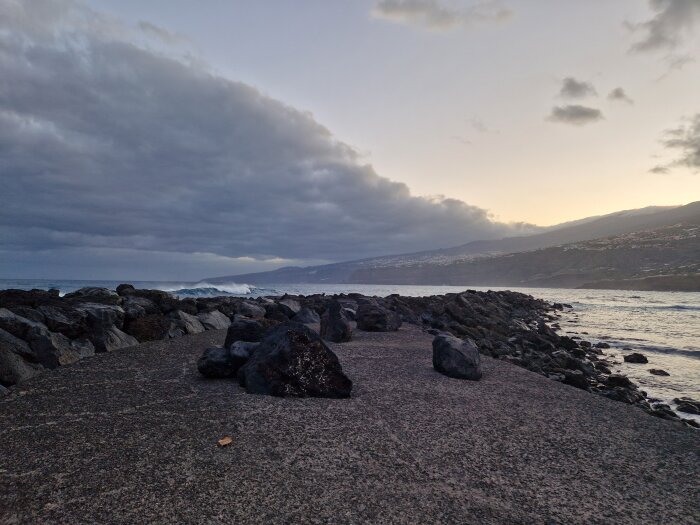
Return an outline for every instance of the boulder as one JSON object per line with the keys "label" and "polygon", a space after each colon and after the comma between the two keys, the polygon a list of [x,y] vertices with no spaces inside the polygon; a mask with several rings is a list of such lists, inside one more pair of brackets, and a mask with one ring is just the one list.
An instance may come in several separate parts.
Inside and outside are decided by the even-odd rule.
{"label": "boulder", "polygon": [[161,340],[167,338],[170,330],[172,321],[159,313],[145,315],[141,317],[131,319],[127,318],[124,327],[124,331],[128,334],[134,337],[140,342]]}
{"label": "boulder", "polygon": [[[45,328],[34,328],[28,332],[26,339],[35,356],[35,361],[48,369],[52,369],[78,361],[82,357],[78,348],[74,348],[71,341],[63,334],[51,332]],[[94,346],[92,352],[94,355]]]}
{"label": "boulder", "polygon": [[36,363],[31,362],[26,359],[27,356],[32,356],[33,352],[27,343],[16,337],[4,330],[0,328],[0,384],[11,386],[37,375],[44,371],[44,367]]}
{"label": "boulder", "polygon": [[317,312],[307,307],[304,307],[296,313],[292,320],[299,323],[304,324],[316,324],[320,323],[320,317]]}
{"label": "boulder", "polygon": [[0,308],[0,328],[8,332],[14,336],[25,340],[27,333],[32,329],[46,329],[46,325],[25,318],[5,308]]}
{"label": "boulder", "polygon": [[611,387],[624,387],[626,388],[632,386],[632,382],[626,376],[618,374],[610,374],[606,380],[607,384]]}
{"label": "boulder", "polygon": [[292,318],[301,311],[301,306],[297,300],[292,299],[288,297],[284,297],[278,301],[277,304],[286,317]]}
{"label": "boulder", "polygon": [[230,345],[229,352],[232,360],[239,368],[243,366],[261,343],[242,341],[236,341]]}
{"label": "boulder", "polygon": [[120,297],[116,291],[100,287],[85,287],[64,295],[64,299],[69,300],[75,299],[80,300],[88,300],[92,302],[108,304],[116,304],[120,301]]}
{"label": "boulder", "polygon": [[31,321],[45,324],[46,320],[43,314],[37,309],[32,308],[27,306],[15,306],[8,309],[14,313]]}
{"label": "boulder", "polygon": [[202,312],[197,315],[198,318],[206,330],[214,330],[225,329],[229,327],[231,323],[230,318],[218,310],[207,312]]}
{"label": "boulder", "polygon": [[108,326],[110,327],[96,329],[89,334],[89,339],[94,345],[96,352],[110,352],[119,349],[138,345],[139,341],[134,337],[124,332],[115,326]]}
{"label": "boulder", "polygon": [[433,366],[435,370],[449,377],[463,379],[478,380],[482,377],[482,373],[479,350],[475,343],[470,339],[463,340],[448,334],[440,334],[433,339]]}
{"label": "boulder", "polygon": [[580,370],[565,370],[564,373],[565,379],[564,377],[563,383],[578,388],[585,390],[589,390],[589,384],[584,373]]}
{"label": "boulder", "polygon": [[198,371],[204,376],[210,378],[226,378],[235,377],[239,368],[231,357],[229,349],[218,347],[207,348],[197,362]]}
{"label": "boulder", "polygon": [[131,294],[131,293],[135,291],[135,287],[133,285],[129,284],[121,284],[116,287],[116,293],[121,296],[127,296]]}
{"label": "boulder", "polygon": [[681,412],[697,415],[700,415],[700,402],[692,399],[688,397],[682,397],[680,398],[675,398],[674,401],[677,405],[677,410]]}
{"label": "boulder", "polygon": [[349,397],[352,389],[352,382],[343,372],[340,363],[335,355],[315,332],[302,324],[290,322],[276,327],[267,334],[245,365],[240,370],[239,377],[249,393],[279,396],[344,398]]}
{"label": "boulder", "polygon": [[151,300],[147,298],[131,295],[123,297],[122,306],[125,312],[125,319],[135,319],[146,315],[161,314],[160,308]]}
{"label": "boulder", "polygon": [[175,310],[168,315],[174,321],[176,326],[183,329],[186,334],[197,334],[205,331],[204,327],[198,318],[181,310]]}
{"label": "boulder", "polygon": [[74,308],[85,315],[87,319],[88,326],[90,330],[99,329],[106,329],[112,326],[122,329],[125,317],[125,312],[120,306],[95,303],[80,303]]}
{"label": "boulder", "polygon": [[49,305],[42,305],[37,309],[44,317],[46,326],[52,331],[60,333],[70,338],[77,338],[83,335],[87,332],[87,314],[83,311],[68,307],[61,307]]}
{"label": "boulder", "polygon": [[5,388],[4,386],[0,385],[0,398],[10,394],[8,393],[10,393],[9,389]]}
{"label": "boulder", "polygon": [[350,341],[352,336],[352,326],[345,313],[343,308],[338,301],[333,301],[329,304],[328,308],[321,318],[320,334],[323,339],[337,343]]}
{"label": "boulder", "polygon": [[649,373],[653,375],[660,376],[670,376],[670,375],[667,371],[660,369],[649,369]]}
{"label": "boulder", "polygon": [[359,305],[358,309],[356,313],[357,328],[364,331],[377,332],[384,332],[397,331],[402,323],[400,317],[397,313],[376,304],[370,303],[364,303]]}
{"label": "boulder", "polygon": [[624,356],[624,361],[628,363],[643,364],[648,363],[648,359],[643,354],[636,352],[632,353]]}
{"label": "boulder", "polygon": [[265,317],[266,311],[263,307],[248,301],[243,301],[238,308],[238,313],[243,316],[248,317],[254,319],[261,319]]}
{"label": "boulder", "polygon": [[228,349],[234,342],[238,341],[259,342],[265,334],[266,330],[262,323],[258,320],[238,318],[232,322],[228,328],[224,346]]}

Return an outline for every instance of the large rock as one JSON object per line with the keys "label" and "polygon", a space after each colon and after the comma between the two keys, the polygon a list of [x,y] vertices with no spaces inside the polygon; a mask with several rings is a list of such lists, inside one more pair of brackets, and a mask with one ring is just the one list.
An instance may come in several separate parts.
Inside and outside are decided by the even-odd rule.
{"label": "large rock", "polygon": [[303,307],[293,318],[292,320],[299,323],[304,324],[316,324],[320,323],[320,317],[317,312],[307,307]]}
{"label": "large rock", "polygon": [[4,330],[0,328],[0,384],[7,385],[14,385],[39,374],[45,370],[43,366],[29,361],[25,358],[33,356],[33,352],[27,343],[16,337]]}
{"label": "large rock", "polygon": [[87,314],[83,311],[68,307],[60,307],[49,305],[43,305],[36,308],[44,317],[46,326],[52,331],[60,333],[70,338],[77,338],[85,334],[87,330]]}
{"label": "large rock", "polygon": [[463,379],[478,380],[482,377],[482,373],[479,350],[475,343],[469,339],[463,340],[448,334],[440,334],[434,338],[432,345],[433,347],[433,366],[435,370],[449,377]]}
{"label": "large rock", "polygon": [[284,297],[278,301],[277,304],[284,314],[290,319],[300,312],[302,308],[300,304],[297,300],[288,297]]}
{"label": "large rock", "polygon": [[75,344],[63,334],[51,332],[45,328],[34,328],[28,332],[26,339],[33,352],[36,362],[49,369],[53,369],[62,366],[73,363],[84,357],[95,354],[94,346],[88,342],[82,341]]}
{"label": "large rock", "polygon": [[170,313],[169,317],[174,320],[176,326],[182,328],[186,334],[197,334],[205,331],[205,328],[197,317],[180,310],[177,310]]}
{"label": "large rock", "polygon": [[239,377],[249,393],[280,396],[346,398],[350,396],[353,382],[343,373],[342,368],[336,356],[327,346],[318,335],[306,326],[298,323],[289,322],[278,326],[268,333],[239,373]]}
{"label": "large rock", "polygon": [[624,361],[628,363],[643,364],[648,363],[648,359],[643,354],[636,352],[632,353],[624,356]]}
{"label": "large rock", "polygon": [[200,321],[206,330],[214,330],[225,329],[229,327],[231,323],[230,319],[224,314],[217,310],[207,312],[200,312],[197,316]]}
{"label": "large rock", "polygon": [[397,331],[402,323],[400,317],[397,313],[387,309],[377,304],[367,303],[360,304],[356,313],[357,328],[361,330],[373,332],[384,332]]}
{"label": "large rock", "polygon": [[5,308],[0,308],[0,328],[21,339],[26,339],[27,333],[33,329],[46,329],[46,325],[25,318]]}
{"label": "large rock", "polygon": [[248,317],[254,319],[261,319],[265,317],[266,311],[264,307],[258,305],[248,301],[243,301],[238,307],[238,313],[243,316]]}
{"label": "large rock", "polygon": [[345,313],[344,309],[338,301],[332,301],[323,315],[321,319],[320,334],[323,339],[337,343],[350,341],[352,336],[352,327],[350,322]]}
{"label": "large rock", "polygon": [[147,298],[132,295],[128,295],[123,298],[122,307],[125,312],[125,320],[135,319],[147,315],[161,314],[160,308],[151,300]]}
{"label": "large rock", "polygon": [[159,313],[148,314],[141,317],[125,320],[124,331],[128,334],[134,336],[140,342],[161,340],[167,338],[171,327],[172,321]]}
{"label": "large rock", "polygon": [[139,345],[139,341],[134,337],[124,332],[115,326],[110,326],[105,328],[100,328],[90,333],[89,338],[94,345],[96,352],[109,352],[123,348]]}
{"label": "large rock", "polygon": [[228,348],[236,341],[240,341],[257,342],[261,341],[266,332],[265,328],[261,321],[250,319],[236,318],[228,328],[224,346]]}
{"label": "large rock", "polygon": [[116,304],[120,301],[120,297],[116,291],[100,287],[84,287],[65,295],[64,298],[68,300],[73,300],[75,299],[108,304]]}
{"label": "large rock", "polygon": [[125,312],[120,306],[95,303],[81,303],[76,306],[76,310],[85,314],[90,329],[105,329],[113,326],[122,329],[125,316]]}

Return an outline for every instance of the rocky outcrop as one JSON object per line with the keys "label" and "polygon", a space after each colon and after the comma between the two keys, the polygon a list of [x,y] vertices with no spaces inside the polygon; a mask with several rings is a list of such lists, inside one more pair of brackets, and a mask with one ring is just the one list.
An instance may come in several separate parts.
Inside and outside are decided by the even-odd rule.
{"label": "rocky outcrop", "polygon": [[205,330],[216,330],[228,328],[231,323],[231,319],[223,313],[217,310],[206,312],[200,312],[197,316],[202,325]]}
{"label": "rocky outcrop", "polygon": [[473,380],[479,380],[482,376],[481,360],[479,350],[474,342],[470,339],[463,340],[448,334],[440,334],[434,338],[432,345],[433,349],[433,366],[435,370],[449,377],[453,378]]}
{"label": "rocky outcrop", "polygon": [[648,363],[648,359],[644,355],[640,353],[635,352],[624,356],[624,361],[628,363],[643,364]]}
{"label": "rocky outcrop", "polygon": [[356,315],[357,328],[360,330],[374,332],[388,332],[398,330],[402,323],[400,316],[396,311],[390,310],[381,306],[375,302],[365,302],[359,306]]}
{"label": "rocky outcrop", "polygon": [[352,327],[350,322],[346,315],[345,310],[338,301],[331,301],[328,307],[321,318],[320,334],[323,339],[333,342],[338,343],[350,341],[352,336]]}

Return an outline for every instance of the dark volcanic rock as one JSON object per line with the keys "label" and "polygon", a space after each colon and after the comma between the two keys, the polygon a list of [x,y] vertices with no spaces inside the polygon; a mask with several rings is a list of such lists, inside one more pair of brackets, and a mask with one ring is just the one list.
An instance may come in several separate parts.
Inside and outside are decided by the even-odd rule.
{"label": "dark volcanic rock", "polygon": [[373,303],[362,303],[358,308],[356,314],[357,328],[361,330],[373,332],[384,332],[397,331],[402,323],[399,315],[395,312]]}
{"label": "dark volcanic rock", "polygon": [[90,333],[88,337],[94,345],[96,352],[110,352],[119,349],[138,345],[139,341],[134,337],[124,332],[115,326],[111,326],[104,328],[98,328]]}
{"label": "dark volcanic rock", "polygon": [[11,392],[8,389],[1,385],[0,386],[0,397],[2,397],[7,395]]}
{"label": "dark volcanic rock", "polygon": [[128,334],[135,337],[139,342],[154,341],[167,338],[171,325],[171,320],[165,317],[160,313],[146,315],[132,319],[126,319],[124,327],[124,331]]}
{"label": "dark volcanic rock", "polygon": [[36,363],[29,362],[26,358],[32,356],[33,352],[27,343],[16,337],[4,330],[0,328],[0,384],[9,386],[13,385],[37,375],[44,371],[44,367]]}
{"label": "dark volcanic rock", "polygon": [[129,284],[121,284],[116,287],[116,293],[121,296],[127,296],[133,292],[135,291],[135,287],[133,285]]}
{"label": "dark volcanic rock", "polygon": [[123,325],[125,314],[124,310],[119,306],[96,303],[81,303],[76,306],[76,310],[86,316],[88,325],[90,329],[101,328],[108,328],[112,326],[121,329]]}
{"label": "dark volcanic rock", "polygon": [[238,318],[232,322],[228,329],[224,345],[228,349],[234,342],[238,341],[259,342],[265,334],[266,330],[262,323],[258,320]]}
{"label": "dark volcanic rock", "polygon": [[321,318],[320,334],[323,339],[337,343],[350,341],[352,336],[352,327],[350,322],[346,316],[345,310],[338,301],[331,301],[326,311]]}
{"label": "dark volcanic rock", "polygon": [[241,369],[240,377],[249,393],[280,396],[346,398],[350,396],[353,382],[343,373],[342,368],[336,356],[317,334],[304,325],[291,322],[280,325],[268,333],[245,365]]}
{"label": "dark volcanic rock", "polygon": [[248,301],[243,301],[238,307],[238,313],[243,316],[248,317],[254,319],[262,319],[266,314],[266,310],[261,306]]}
{"label": "dark volcanic rock", "polygon": [[299,323],[304,324],[316,324],[320,323],[320,316],[313,310],[307,307],[303,307],[293,318],[292,320]]}
{"label": "dark volcanic rock", "polygon": [[471,339],[463,340],[447,334],[442,334],[435,337],[432,342],[433,352],[433,366],[435,370],[449,377],[456,378],[474,380],[479,380],[482,376],[479,349]]}
{"label": "dark volcanic rock", "polygon": [[658,376],[670,376],[670,375],[667,371],[660,369],[649,369],[650,374]]}
{"label": "dark volcanic rock", "polygon": [[205,350],[203,354],[199,359],[197,363],[197,367],[199,372],[206,377],[211,378],[227,378],[234,377],[238,371],[239,366],[234,365],[228,348],[213,347]]}
{"label": "dark volcanic rock", "polygon": [[624,356],[624,361],[630,363],[636,363],[641,364],[648,363],[648,359],[644,355],[640,353],[635,352]]}
{"label": "dark volcanic rock", "polygon": [[197,317],[181,310],[177,310],[170,312],[169,317],[174,321],[175,325],[183,330],[187,334],[197,334],[205,331],[205,328]]}
{"label": "dark volcanic rock", "polygon": [[674,401],[677,405],[677,411],[683,412],[691,414],[700,415],[700,401],[696,401],[690,398],[686,397],[676,398],[675,397]]}
{"label": "dark volcanic rock", "polygon": [[230,318],[218,310],[207,312],[202,312],[197,314],[198,319],[206,330],[214,330],[225,329],[229,327],[231,323]]}
{"label": "dark volcanic rock", "polygon": [[76,338],[84,335],[87,331],[87,313],[73,308],[48,305],[41,305],[37,310],[41,313],[45,320],[44,322],[51,331],[60,333],[70,338]]}
{"label": "dark volcanic rock", "polygon": [[120,297],[116,292],[107,288],[95,287],[85,287],[64,295],[64,299],[69,300],[85,300],[98,303],[109,304],[118,304]]}
{"label": "dark volcanic rock", "polygon": [[277,302],[277,306],[281,309],[285,316],[291,319],[300,312],[302,307],[297,300],[288,297],[284,297]]}

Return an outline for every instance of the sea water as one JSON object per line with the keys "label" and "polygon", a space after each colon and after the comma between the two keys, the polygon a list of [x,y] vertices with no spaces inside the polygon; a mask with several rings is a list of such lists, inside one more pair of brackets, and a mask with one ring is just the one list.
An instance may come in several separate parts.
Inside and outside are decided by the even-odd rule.
{"label": "sea water", "polygon": [[[588,290],[544,288],[441,286],[321,284],[292,284],[248,285],[242,283],[212,284],[204,282],[134,282],[130,283],[139,288],[152,288],[168,291],[183,297],[201,297],[223,295],[248,296],[280,295],[284,293],[306,295],[317,293],[359,293],[371,296],[386,296],[394,293],[407,296],[424,296],[460,292],[468,288],[481,291],[509,289],[554,302],[570,304],[573,308],[564,312],[560,321],[560,334],[583,338],[594,343],[605,342],[612,347],[602,351],[614,361],[613,371],[625,374],[650,396],[674,406],[673,399],[686,396],[700,401],[700,292],[651,292],[604,290]],[[58,288],[62,295],[85,286],[96,286],[114,289],[120,282],[114,281],[19,280],[0,280],[0,288],[43,289]],[[641,352],[649,359],[648,364],[632,364],[623,362],[624,355],[633,352]],[[667,371],[671,376],[658,376],[648,373],[653,368]]]}

